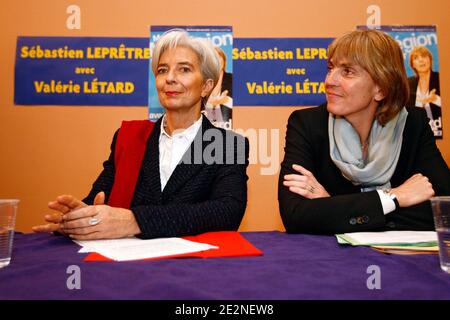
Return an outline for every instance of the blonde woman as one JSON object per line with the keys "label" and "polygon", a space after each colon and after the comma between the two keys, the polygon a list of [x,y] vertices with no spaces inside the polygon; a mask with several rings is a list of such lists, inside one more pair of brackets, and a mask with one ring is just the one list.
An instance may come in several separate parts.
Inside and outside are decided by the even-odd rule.
{"label": "blonde woman", "polygon": [[325,81],[327,103],[316,108],[304,109],[293,112],[288,121],[286,137],[285,156],[282,164],[279,181],[279,202],[280,212],[287,232],[298,232],[328,234],[351,232],[393,230],[433,230],[434,226],[429,199],[434,195],[450,195],[450,171],[437,147],[424,110],[419,108],[404,108],[410,94],[401,50],[396,41],[384,33],[376,30],[358,30],[346,34],[334,40],[329,48],[328,71]]}

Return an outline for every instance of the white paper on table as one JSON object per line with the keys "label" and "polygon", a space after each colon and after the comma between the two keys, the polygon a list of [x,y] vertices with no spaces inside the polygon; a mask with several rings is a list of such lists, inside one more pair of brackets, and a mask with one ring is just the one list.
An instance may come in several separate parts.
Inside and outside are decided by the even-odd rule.
{"label": "white paper on table", "polygon": [[179,238],[163,238],[144,240],[133,237],[131,238],[104,240],[93,240],[81,241],[75,240],[73,241],[82,246],[78,253],[95,252],[113,260],[120,261],[135,260],[168,256],[180,254],[197,252],[212,249],[216,249],[219,247],[207,244],[195,242]]}
{"label": "white paper on table", "polygon": [[72,240],[78,244],[82,247],[78,252],[81,253],[85,253],[94,252],[98,249],[105,248],[114,248],[120,246],[138,245],[141,240],[135,237],[131,237],[127,238],[117,239],[93,240],[87,240],[83,241],[79,240]]}
{"label": "white paper on table", "polygon": [[404,244],[411,244],[429,242],[437,242],[437,236],[436,232],[432,231],[387,231],[383,232],[360,232],[348,233],[342,234],[346,240],[352,239],[351,244],[363,245],[380,244],[389,244],[393,243]]}

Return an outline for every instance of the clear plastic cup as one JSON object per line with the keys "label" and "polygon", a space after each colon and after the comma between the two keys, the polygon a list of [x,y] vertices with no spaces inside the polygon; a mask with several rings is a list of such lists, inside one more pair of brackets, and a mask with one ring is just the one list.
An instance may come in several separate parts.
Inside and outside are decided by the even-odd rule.
{"label": "clear plastic cup", "polygon": [[19,200],[15,199],[0,199],[0,268],[6,267],[10,264],[13,244],[14,232],[17,211]]}
{"label": "clear plastic cup", "polygon": [[450,196],[441,196],[439,197],[433,197],[431,201],[433,212],[435,226],[438,238],[440,263],[441,269],[450,274]]}

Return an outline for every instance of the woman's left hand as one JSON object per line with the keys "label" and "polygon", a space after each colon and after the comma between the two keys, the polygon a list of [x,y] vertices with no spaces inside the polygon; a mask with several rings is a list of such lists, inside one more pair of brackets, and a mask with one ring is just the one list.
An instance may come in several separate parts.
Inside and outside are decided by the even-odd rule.
{"label": "woman's left hand", "polygon": [[61,229],[72,238],[78,240],[107,239],[111,239],[122,238],[135,235],[141,233],[134,216],[131,210],[120,208],[112,207],[105,205],[93,205],[71,211],[63,215],[63,219],[61,223]]}
{"label": "woman's left hand", "polygon": [[[63,230],[61,230],[62,216],[66,214],[72,210],[76,210],[88,206],[86,204],[72,195],[59,195],[55,201],[48,202],[48,207],[56,211],[45,215],[46,224],[33,226],[32,230],[35,232],[58,232],[64,234]],[[105,200],[105,194],[103,191],[98,193],[95,197],[94,201],[94,205],[100,205],[104,204]]]}
{"label": "woman's left hand", "polygon": [[311,199],[326,197],[330,196],[328,192],[324,188],[316,179],[312,173],[303,167],[295,164],[291,167],[296,171],[301,174],[289,174],[284,176],[283,185],[288,187],[291,192],[298,194],[306,198]]}

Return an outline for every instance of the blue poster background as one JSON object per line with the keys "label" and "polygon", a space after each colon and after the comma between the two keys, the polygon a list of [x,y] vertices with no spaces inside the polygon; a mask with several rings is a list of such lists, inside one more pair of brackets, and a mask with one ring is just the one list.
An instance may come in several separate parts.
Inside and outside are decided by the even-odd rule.
{"label": "blue poster background", "polygon": [[[323,58],[323,54],[333,39],[329,38],[235,38],[233,53],[234,77],[233,89],[235,93],[235,105],[248,106],[303,106],[318,105],[326,101],[325,93],[320,93],[311,86],[309,94],[304,88],[312,83],[323,83],[327,72],[327,58]],[[268,87],[270,84],[283,86],[292,86],[293,92],[273,94],[269,93],[256,94],[255,92],[251,93],[248,86],[252,84],[263,85],[265,81]],[[271,50],[274,58],[250,59],[240,59],[242,51],[246,57],[251,52],[267,52]],[[281,52],[293,52],[293,59],[280,59]],[[288,70],[304,69],[305,74],[288,74]],[[319,49],[322,54],[322,59],[317,55],[313,59],[312,49]],[[309,51],[311,59],[300,58],[307,56]],[[298,85],[302,92],[295,89]],[[299,55],[296,50],[300,48]]]}
{"label": "blue poster background", "polygon": [[[139,48],[148,52],[148,38],[119,38],[97,37],[18,37],[17,42],[15,73],[15,82],[14,103],[20,105],[78,105],[145,106],[149,97],[147,88],[149,59],[135,58],[134,54],[123,59],[118,59],[109,57],[103,58],[88,58],[87,48],[91,48],[91,52],[94,52],[94,48],[118,48],[123,45],[127,48]],[[57,50],[58,48],[70,50],[80,50],[84,52],[83,58],[21,58],[22,48],[28,47],[27,51],[38,46],[43,50]],[[83,90],[85,82],[90,92],[93,82],[104,82],[113,83],[114,88],[117,82],[133,84],[133,91],[129,93],[88,93]],[[66,84],[81,85],[81,93],[51,93],[37,92],[35,82],[51,83],[52,79],[56,83]],[[95,68],[94,74],[76,74],[76,68]]]}
{"label": "blue poster background", "polygon": [[[126,106],[153,106],[151,112],[159,113],[153,107],[158,108],[159,102],[156,95],[149,95],[149,89],[154,85],[148,59],[140,59],[88,58],[86,52],[87,48],[119,48],[122,44],[127,48],[138,48],[150,52],[150,40],[146,38],[71,37],[18,37],[16,57],[14,103],[20,105],[82,105],[93,106],[97,105]],[[233,106],[290,106],[317,105],[325,101],[325,95],[310,84],[323,83],[326,73],[326,59],[313,58],[309,59],[298,59],[295,53],[293,59],[239,59],[240,50],[264,51],[275,48],[279,52],[300,50],[303,56],[308,48],[326,50],[332,38],[234,38],[232,43],[227,43],[222,46],[228,58],[227,72],[233,73]],[[83,58],[21,58],[22,47],[32,48],[39,46],[43,49],[52,50],[60,48],[67,48],[71,50],[81,50],[85,53]],[[83,93],[83,83],[91,84],[96,81],[111,83],[132,83],[134,87],[132,93]],[[80,93],[51,93],[37,92],[35,82],[50,83],[52,80],[61,84],[78,84],[82,88]],[[293,93],[261,94],[249,92],[249,84],[260,85],[264,82],[275,85],[293,86]],[[199,32],[197,36],[210,36],[231,33],[231,27],[221,30],[211,27],[215,29],[199,31],[190,30],[190,32]],[[95,68],[94,74],[76,74],[76,68]],[[288,69],[304,69],[305,74],[287,74]],[[168,27],[152,27],[152,33],[163,33]],[[297,83],[302,88],[300,93],[295,90]],[[309,84],[309,91],[304,89]]]}

